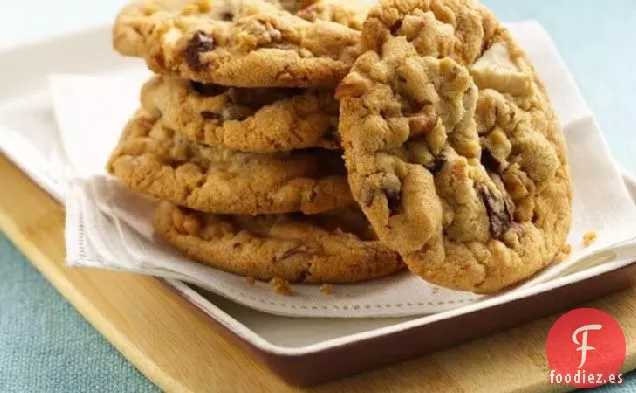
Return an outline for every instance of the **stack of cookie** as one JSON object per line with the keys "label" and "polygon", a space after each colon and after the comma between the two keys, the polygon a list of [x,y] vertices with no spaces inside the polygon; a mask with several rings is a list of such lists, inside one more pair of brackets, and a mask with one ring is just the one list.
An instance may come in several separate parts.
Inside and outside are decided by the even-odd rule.
{"label": "stack of cookie", "polygon": [[141,57],[156,74],[142,89],[142,107],[128,124],[108,164],[109,171],[130,187],[161,200],[155,219],[156,232],[189,257],[226,271],[263,280],[279,279],[309,283],[347,283],[385,276],[405,266],[430,282],[461,290],[490,293],[525,279],[557,258],[564,245],[571,218],[571,187],[564,139],[543,87],[523,52],[488,10],[473,0],[387,0],[372,8],[339,0],[277,3],[260,0],[214,3],[189,0],[145,0],[128,5],[120,14],[114,28],[115,47],[122,55]]}
{"label": "stack of cookie", "polygon": [[[364,14],[334,3],[318,3],[295,14],[275,4],[257,2],[218,6],[203,2],[149,1],[132,3],[122,11],[115,25],[115,46],[122,54],[145,57],[156,74],[141,90],[141,108],[129,122],[108,164],[108,171],[133,189],[167,202],[159,204],[155,219],[156,232],[189,257],[227,271],[263,280],[279,278],[293,282],[322,283],[342,283],[359,281],[388,275],[405,267],[398,254],[381,245],[374,237],[367,220],[353,201],[347,180],[337,128],[339,107],[334,97],[334,86],[350,67],[358,51],[360,21]],[[302,36],[305,41],[326,36],[326,43],[308,42],[319,50],[335,52],[303,63],[303,47],[292,42]],[[331,49],[330,39],[339,40]],[[291,65],[281,68],[281,60]]]}

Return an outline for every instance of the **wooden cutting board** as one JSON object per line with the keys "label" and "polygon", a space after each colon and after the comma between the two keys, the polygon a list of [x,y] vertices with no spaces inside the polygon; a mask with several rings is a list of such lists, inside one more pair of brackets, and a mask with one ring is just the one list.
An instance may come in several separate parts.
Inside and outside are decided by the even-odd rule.
{"label": "wooden cutting board", "polygon": [[[209,318],[156,279],[135,275],[88,269],[71,269],[64,267],[64,209],[0,154],[0,228],[74,307],[127,358],[154,383],[167,392],[284,392],[297,391],[320,392],[445,392],[506,392],[515,391],[534,392],[571,390],[566,386],[555,386],[548,383],[548,368],[545,356],[545,338],[550,327],[558,316],[542,319],[521,327],[419,359],[401,363],[337,381],[309,388],[295,388],[284,383],[262,365],[256,362],[237,343]],[[607,312],[616,318],[625,331],[628,347],[624,371],[636,368],[636,286],[588,305]]]}

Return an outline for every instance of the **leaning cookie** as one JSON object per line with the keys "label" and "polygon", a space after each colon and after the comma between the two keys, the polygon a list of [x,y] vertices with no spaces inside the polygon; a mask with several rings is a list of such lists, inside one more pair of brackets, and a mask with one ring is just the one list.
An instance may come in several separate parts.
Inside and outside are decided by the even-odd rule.
{"label": "leaning cookie", "polygon": [[364,52],[337,90],[337,97],[341,100],[340,129],[350,185],[354,196],[382,241],[402,255],[410,270],[431,282],[451,288],[485,293],[499,290],[528,277],[552,262],[564,244],[570,226],[572,194],[566,148],[562,131],[542,85],[524,53],[489,11],[475,1],[461,0],[388,0],[371,10],[363,31]]}
{"label": "leaning cookie", "polygon": [[335,86],[348,71],[359,53],[360,32],[343,24],[318,19],[312,22],[290,13],[277,4],[272,4],[259,0],[242,0],[239,6],[231,7],[236,11],[224,20],[209,15],[216,14],[209,6],[189,7],[185,13],[177,7],[174,11],[167,2],[157,1],[155,7],[149,10],[141,3],[135,2],[125,7],[117,18],[114,29],[114,46],[122,55],[142,57],[153,71],[161,74],[177,76],[201,82],[243,87],[298,87]]}
{"label": "leaning cookie", "polygon": [[344,172],[344,166],[337,152],[316,149],[274,154],[243,153],[224,148],[198,145],[188,141],[162,124],[161,120],[141,110],[128,124],[108,163],[108,171],[131,188],[157,198],[171,201],[179,205],[207,212],[226,214],[269,214],[299,211],[308,214],[313,214],[350,204],[352,199]]}
{"label": "leaning cookie", "polygon": [[374,238],[365,217],[357,209],[347,208],[311,216],[296,214],[261,216],[230,216],[206,214],[177,207],[171,203],[163,202],[157,207],[154,223],[157,234],[190,258],[225,271],[262,280],[268,280],[277,277],[296,283],[351,283],[386,276],[403,269],[404,265],[399,254],[386,248]]}
{"label": "leaning cookie", "polygon": [[163,124],[195,142],[215,146],[222,146],[245,152],[268,153],[315,147],[330,149],[339,149],[339,137],[337,132],[339,104],[333,97],[333,90],[312,90],[293,88],[275,88],[249,89],[197,83],[178,78],[157,76],[145,84],[142,90],[142,104],[145,109],[160,116]]}

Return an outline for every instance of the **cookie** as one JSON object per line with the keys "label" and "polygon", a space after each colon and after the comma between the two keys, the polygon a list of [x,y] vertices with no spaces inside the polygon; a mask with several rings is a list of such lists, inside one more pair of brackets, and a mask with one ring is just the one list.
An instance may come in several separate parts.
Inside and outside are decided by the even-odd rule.
{"label": "cookie", "polygon": [[[150,2],[155,6],[147,7],[146,2],[134,2],[123,9],[115,23],[113,38],[115,49],[124,55],[144,58],[150,69],[161,74],[177,76],[200,82],[242,87],[300,87],[335,86],[348,71],[359,53],[360,31],[336,22],[321,20],[309,21],[288,12],[279,5],[257,0],[242,0],[239,6],[230,7],[233,11],[224,18],[217,18],[218,12],[203,1],[183,8],[168,6],[169,2],[161,1]],[[333,11],[323,15],[336,15]]]}
{"label": "cookie", "polygon": [[363,53],[335,93],[340,100],[340,131],[352,193],[383,242],[402,255],[410,270],[431,282],[454,289],[486,293],[496,291],[525,279],[552,262],[564,244],[571,222],[572,193],[566,148],[563,135],[544,88],[524,53],[489,11],[474,0],[386,0],[371,10],[362,33]]}
{"label": "cookie", "polygon": [[264,216],[236,216],[206,214],[177,207],[170,203],[164,202],[159,205],[156,211],[154,223],[157,234],[190,258],[225,271],[266,281],[275,278],[283,279],[295,283],[349,283],[387,276],[405,267],[398,253],[388,249],[375,239],[367,221],[357,208],[346,208],[311,216],[296,213]]}
{"label": "cookie", "polygon": [[142,90],[142,104],[145,109],[160,116],[163,124],[195,142],[215,146],[222,146],[245,152],[268,153],[315,147],[330,149],[339,149],[339,137],[337,132],[339,103],[333,97],[333,90],[311,90],[295,88],[239,88],[197,83],[174,77],[157,76],[146,83]]}
{"label": "cookie", "polygon": [[136,0],[124,7],[117,17],[113,27],[113,41],[117,50],[127,55],[134,56],[142,56],[147,41],[152,35],[156,27],[178,16],[186,17],[190,16],[205,17],[215,20],[223,20],[228,21],[233,19],[237,2],[226,0],[219,2],[214,2],[206,0]]}
{"label": "cookie", "polygon": [[273,154],[240,153],[226,148],[197,145],[188,141],[162,124],[161,120],[141,110],[128,124],[108,163],[107,170],[131,188],[157,198],[170,201],[182,206],[207,212],[226,214],[273,214],[299,211],[308,214],[313,214],[350,204],[352,199],[344,172],[344,166],[338,152],[316,149]]}
{"label": "cookie", "polygon": [[[200,18],[208,18],[214,20],[232,21],[237,16],[258,12],[258,2],[251,1],[247,7],[244,0],[223,0],[219,1],[203,0],[134,0],[122,9],[117,18],[113,28],[113,39],[118,50],[129,55],[139,56],[143,53],[146,42],[152,35],[155,28],[162,23],[178,17],[189,19]],[[279,6],[291,12],[295,13],[313,3],[312,2],[299,0],[261,0],[274,6]],[[344,14],[341,10],[338,14]],[[347,6],[348,10],[352,6]]]}

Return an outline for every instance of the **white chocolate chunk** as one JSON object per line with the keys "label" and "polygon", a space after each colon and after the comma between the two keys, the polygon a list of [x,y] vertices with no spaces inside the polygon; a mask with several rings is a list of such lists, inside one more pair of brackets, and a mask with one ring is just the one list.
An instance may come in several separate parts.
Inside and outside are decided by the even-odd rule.
{"label": "white chocolate chunk", "polygon": [[494,43],[470,68],[471,74],[476,84],[482,89],[493,89],[503,93],[509,93],[513,95],[522,95],[527,93],[532,83],[530,76],[520,71],[516,65],[511,61],[509,51],[506,45],[502,43]]}

